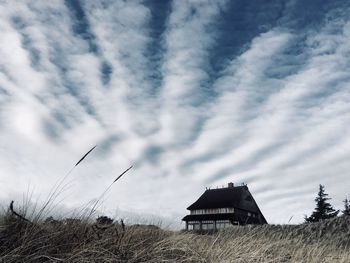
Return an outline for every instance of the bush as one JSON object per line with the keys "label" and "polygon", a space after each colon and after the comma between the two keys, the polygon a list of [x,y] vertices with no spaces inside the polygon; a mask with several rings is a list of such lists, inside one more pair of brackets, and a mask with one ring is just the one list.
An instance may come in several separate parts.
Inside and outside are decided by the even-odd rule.
{"label": "bush", "polygon": [[99,216],[96,220],[97,223],[100,224],[105,225],[109,225],[113,223],[113,219],[110,218],[106,216]]}

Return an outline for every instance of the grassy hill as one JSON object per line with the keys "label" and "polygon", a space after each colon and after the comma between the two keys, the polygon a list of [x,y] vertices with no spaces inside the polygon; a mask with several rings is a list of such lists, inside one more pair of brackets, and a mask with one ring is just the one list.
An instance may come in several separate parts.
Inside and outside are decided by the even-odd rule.
{"label": "grassy hill", "polygon": [[168,231],[152,226],[136,225],[123,227],[117,224],[107,225],[98,225],[79,220],[54,221],[33,223],[25,221],[11,214],[7,214],[0,219],[0,262],[216,262],[346,262],[350,262],[350,217],[344,216],[315,224],[287,225],[237,226],[212,234],[198,234],[181,231]]}

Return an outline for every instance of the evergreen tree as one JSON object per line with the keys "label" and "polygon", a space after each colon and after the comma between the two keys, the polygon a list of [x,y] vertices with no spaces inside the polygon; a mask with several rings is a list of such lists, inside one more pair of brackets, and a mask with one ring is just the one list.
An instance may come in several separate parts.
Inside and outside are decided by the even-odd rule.
{"label": "evergreen tree", "polygon": [[319,187],[319,191],[317,197],[315,198],[316,206],[315,210],[312,212],[311,216],[307,217],[305,215],[305,221],[308,222],[317,222],[321,220],[336,217],[339,212],[339,210],[336,211],[329,202],[326,202],[332,198],[330,198],[326,197],[329,195],[325,193],[324,186],[320,184]]}
{"label": "evergreen tree", "polygon": [[344,203],[344,210],[342,211],[344,215],[350,215],[350,202],[347,198],[343,201]]}

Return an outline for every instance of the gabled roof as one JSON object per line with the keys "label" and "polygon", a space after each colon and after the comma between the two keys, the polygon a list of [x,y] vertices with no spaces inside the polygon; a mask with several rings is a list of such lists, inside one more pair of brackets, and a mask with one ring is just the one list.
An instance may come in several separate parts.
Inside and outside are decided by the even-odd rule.
{"label": "gabled roof", "polygon": [[263,221],[267,222],[266,221],[250,192],[248,188],[245,184],[244,186],[237,186],[225,188],[213,189],[208,189],[199,197],[200,198],[186,209],[191,210],[204,209],[219,208],[234,208],[243,210],[259,214],[261,214]]}

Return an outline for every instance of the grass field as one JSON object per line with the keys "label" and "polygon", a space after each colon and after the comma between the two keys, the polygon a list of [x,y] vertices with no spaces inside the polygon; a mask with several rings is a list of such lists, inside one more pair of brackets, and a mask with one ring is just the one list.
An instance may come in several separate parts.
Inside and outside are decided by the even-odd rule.
{"label": "grass field", "polygon": [[1,217],[0,226],[0,262],[350,262],[350,217],[344,216],[318,223],[294,225],[237,226],[212,234],[199,234],[181,231],[170,231],[151,226],[139,225],[127,226],[123,229],[120,224],[100,225],[89,223],[85,220],[75,220],[40,222],[27,222],[9,212]]}

